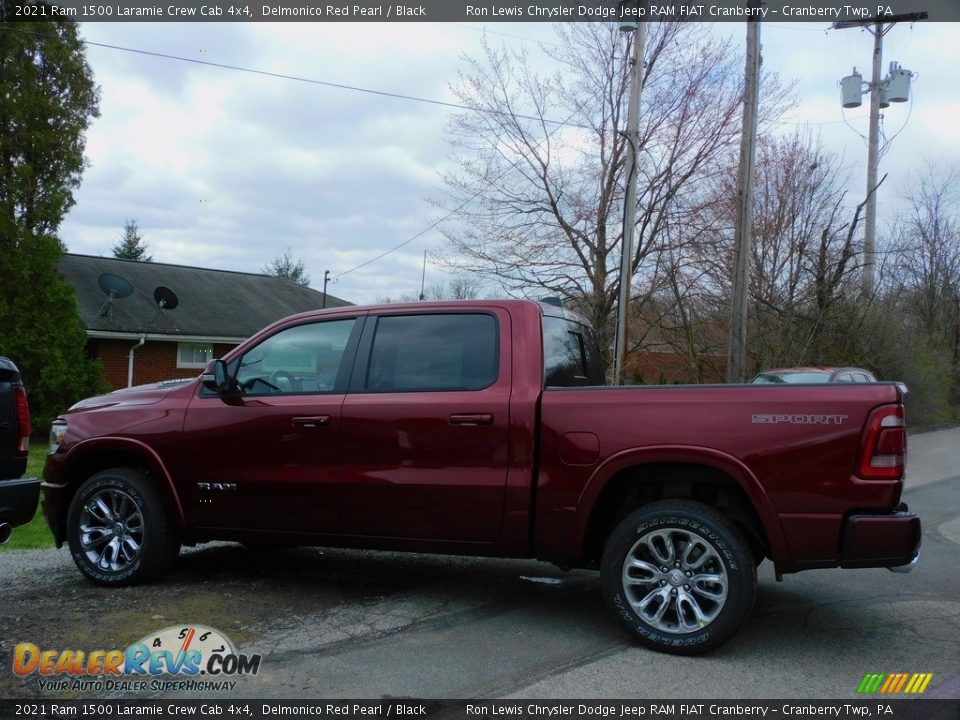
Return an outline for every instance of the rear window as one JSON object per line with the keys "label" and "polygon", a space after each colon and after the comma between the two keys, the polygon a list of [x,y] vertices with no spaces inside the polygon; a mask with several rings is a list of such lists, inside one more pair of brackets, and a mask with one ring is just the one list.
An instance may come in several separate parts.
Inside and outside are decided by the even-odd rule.
{"label": "rear window", "polygon": [[809,384],[828,383],[830,379],[829,375],[825,373],[772,373],[758,375],[752,382],[758,384],[782,383],[797,384]]}
{"label": "rear window", "polygon": [[491,314],[430,314],[382,317],[378,319],[365,385],[366,391],[387,392],[480,390],[493,384],[498,376],[499,343],[497,321]]}
{"label": "rear window", "polygon": [[599,349],[591,331],[586,325],[568,319],[544,315],[543,322],[545,372],[545,386],[550,387],[567,387],[605,385],[603,364]]}

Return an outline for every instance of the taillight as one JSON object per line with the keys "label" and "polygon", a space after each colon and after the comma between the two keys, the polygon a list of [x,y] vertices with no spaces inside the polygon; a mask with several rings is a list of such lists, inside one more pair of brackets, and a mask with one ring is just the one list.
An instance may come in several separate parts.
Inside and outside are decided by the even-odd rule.
{"label": "taillight", "polygon": [[29,409],[25,389],[21,386],[14,386],[14,391],[16,402],[18,433],[18,453],[26,453],[29,448],[29,440],[31,432]]}
{"label": "taillight", "polygon": [[871,413],[867,421],[867,429],[861,446],[858,467],[858,476],[864,479],[890,480],[902,478],[904,474],[907,445],[906,430],[902,405],[889,405],[878,408]]}

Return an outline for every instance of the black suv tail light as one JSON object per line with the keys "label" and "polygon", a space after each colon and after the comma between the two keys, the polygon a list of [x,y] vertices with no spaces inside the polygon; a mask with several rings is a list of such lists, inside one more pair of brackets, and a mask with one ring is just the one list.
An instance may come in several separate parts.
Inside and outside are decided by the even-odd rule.
{"label": "black suv tail light", "polygon": [[29,441],[31,430],[29,408],[25,389],[21,386],[13,386],[16,403],[17,422],[18,432],[18,444],[17,451],[20,453],[26,453],[29,448]]}

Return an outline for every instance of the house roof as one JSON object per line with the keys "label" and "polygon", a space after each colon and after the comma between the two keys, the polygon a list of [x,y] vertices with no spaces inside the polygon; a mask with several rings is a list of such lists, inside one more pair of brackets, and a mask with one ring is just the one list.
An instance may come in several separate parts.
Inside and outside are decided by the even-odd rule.
{"label": "house roof", "polygon": [[[323,293],[282,278],[266,275],[66,253],[59,263],[60,272],[77,293],[80,321],[88,332],[147,333],[157,335],[239,339],[248,337],[272,322],[291,314],[321,308],[323,304]],[[107,297],[98,284],[98,278],[105,273],[121,276],[134,287],[130,297],[113,299],[109,318],[105,306]],[[153,292],[160,285],[176,293],[179,303],[175,309],[158,311]],[[326,307],[340,307],[351,303],[327,294]]]}

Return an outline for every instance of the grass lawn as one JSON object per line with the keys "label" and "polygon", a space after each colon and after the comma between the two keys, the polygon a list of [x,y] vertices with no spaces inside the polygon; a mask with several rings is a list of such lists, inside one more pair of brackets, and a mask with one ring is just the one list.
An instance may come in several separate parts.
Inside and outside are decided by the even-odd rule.
{"label": "grass lawn", "polygon": [[[36,515],[29,524],[14,528],[12,537],[6,544],[0,545],[0,552],[17,549],[33,549],[53,547],[53,538],[48,528],[39,506]],[[47,444],[33,441],[29,452],[26,476],[41,477],[47,451]]]}

